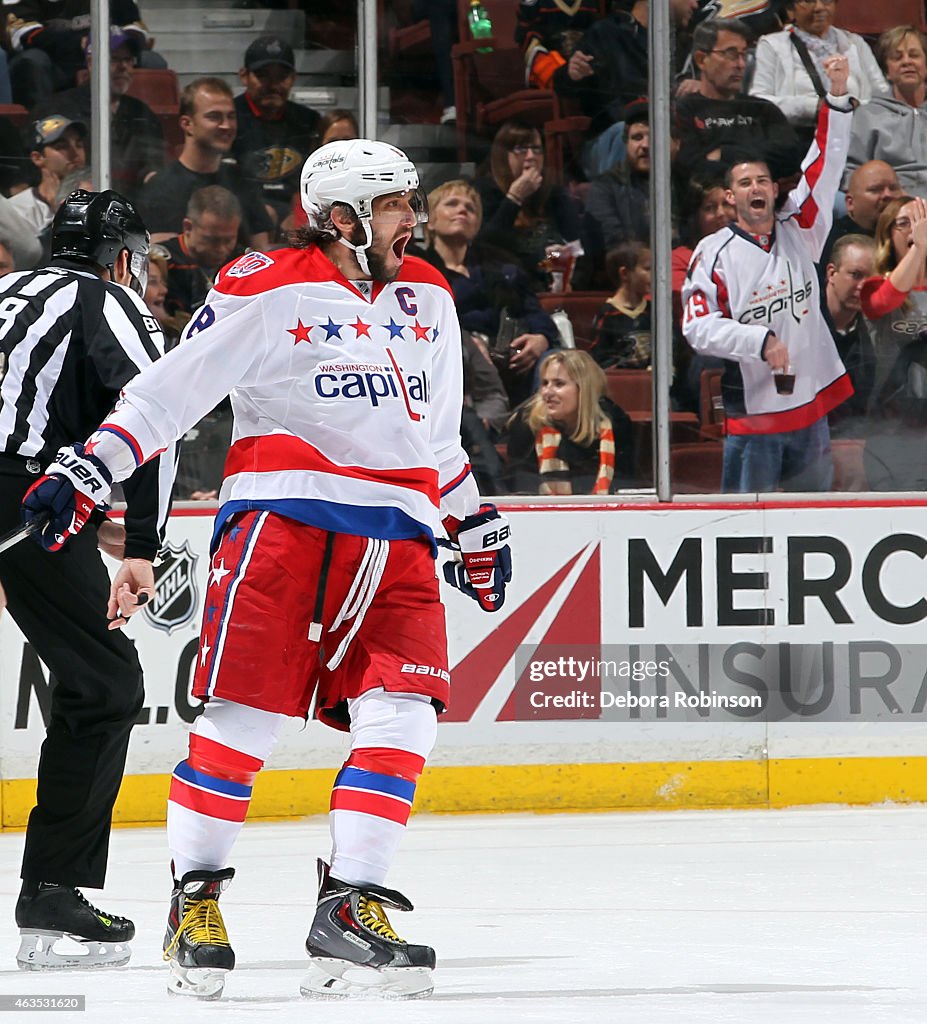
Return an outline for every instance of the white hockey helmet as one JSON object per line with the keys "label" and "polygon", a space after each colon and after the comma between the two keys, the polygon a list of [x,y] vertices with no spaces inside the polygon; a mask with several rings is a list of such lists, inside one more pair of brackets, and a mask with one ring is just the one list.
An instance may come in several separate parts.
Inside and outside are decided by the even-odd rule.
{"label": "white hockey helmet", "polygon": [[356,247],[342,237],[338,240],[354,251],[362,270],[367,274],[366,250],[372,241],[371,222],[373,200],[380,196],[400,192],[411,193],[412,205],[420,223],[428,220],[427,203],[415,166],[402,151],[387,143],[363,139],[334,141],[319,148],[308,157],[301,172],[300,187],[301,202],[311,227],[321,230],[331,230],[333,238],[338,236],[331,226],[330,215],[332,204],[345,203],[355,212],[365,232],[366,242]]}

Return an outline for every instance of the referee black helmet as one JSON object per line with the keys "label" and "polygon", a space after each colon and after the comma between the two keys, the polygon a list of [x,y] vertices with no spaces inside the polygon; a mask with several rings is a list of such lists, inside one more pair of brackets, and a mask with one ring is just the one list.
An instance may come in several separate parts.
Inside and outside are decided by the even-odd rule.
{"label": "referee black helmet", "polygon": [[111,272],[120,252],[124,249],[129,253],[129,268],[132,278],[131,286],[142,296],[145,292],[148,274],[149,233],[133,205],[121,194],[112,190],[97,192],[78,190],[69,195],[59,207],[52,224],[52,257],[93,264]]}

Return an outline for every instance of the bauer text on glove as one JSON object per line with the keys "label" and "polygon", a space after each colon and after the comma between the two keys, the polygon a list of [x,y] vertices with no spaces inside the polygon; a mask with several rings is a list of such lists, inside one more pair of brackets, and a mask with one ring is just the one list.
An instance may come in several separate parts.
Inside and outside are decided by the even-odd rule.
{"label": "bauer text on glove", "polygon": [[105,465],[80,444],[60,448],[53,463],[26,493],[23,499],[21,512],[23,520],[27,524],[36,519],[45,521],[33,536],[47,551],[58,551],[74,535],[81,530],[97,506],[106,502],[110,494],[112,479]]}
{"label": "bauer text on glove", "polygon": [[459,551],[461,562],[447,562],[444,567],[445,580],[450,584],[478,601],[483,611],[492,612],[499,610],[504,602],[506,584],[511,581],[512,571],[511,551],[509,544],[510,529],[508,519],[499,513],[494,505],[487,503],[481,505],[479,511],[459,522],[452,520],[445,521],[453,548]]}

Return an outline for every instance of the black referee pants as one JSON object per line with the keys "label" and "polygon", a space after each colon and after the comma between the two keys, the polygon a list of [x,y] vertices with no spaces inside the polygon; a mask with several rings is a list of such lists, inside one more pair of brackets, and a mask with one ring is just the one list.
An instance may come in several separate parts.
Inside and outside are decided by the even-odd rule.
{"label": "black referee pants", "polygon": [[[111,582],[97,547],[97,531],[89,525],[55,554],[47,553],[29,538],[0,555],[0,580],[7,595],[8,611],[55,678],[49,723],[38,766],[37,804],[29,816],[22,870],[22,879],[101,888],[104,884],[113,806],[123,777],[130,731],[144,700],[142,672],[134,645],[120,630],[108,631],[105,611]],[[0,456],[0,531],[4,532],[19,524],[21,498],[38,476],[27,471],[25,461]]]}

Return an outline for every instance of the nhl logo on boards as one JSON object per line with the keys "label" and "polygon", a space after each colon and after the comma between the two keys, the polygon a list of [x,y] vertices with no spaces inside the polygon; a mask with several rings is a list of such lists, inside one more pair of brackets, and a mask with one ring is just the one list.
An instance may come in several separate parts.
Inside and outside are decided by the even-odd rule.
{"label": "nhl logo on boards", "polygon": [[252,252],[246,254],[236,261],[228,271],[226,276],[237,278],[245,277],[257,272],[273,264],[274,260],[262,252]]}
{"label": "nhl logo on boards", "polygon": [[195,579],[195,572],[197,557],[190,547],[189,542],[185,541],[180,547],[169,543],[161,552],[161,560],[154,567],[156,590],[155,596],[142,611],[151,625],[169,634],[192,619],[198,609],[198,592]]}

